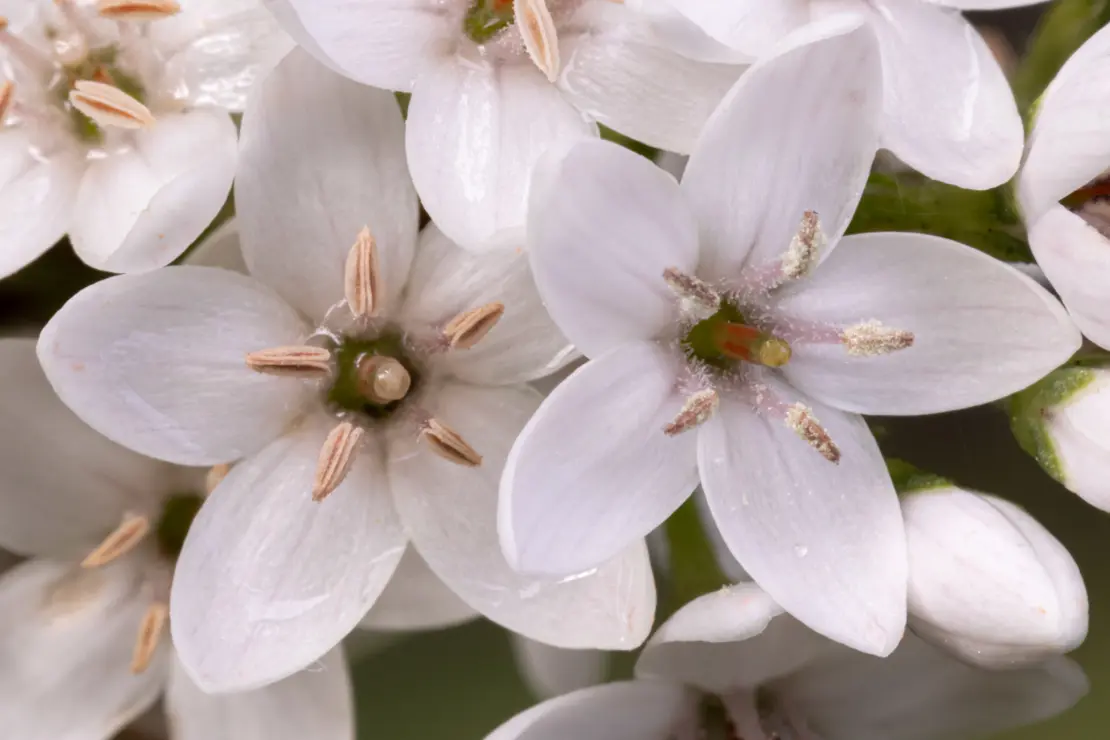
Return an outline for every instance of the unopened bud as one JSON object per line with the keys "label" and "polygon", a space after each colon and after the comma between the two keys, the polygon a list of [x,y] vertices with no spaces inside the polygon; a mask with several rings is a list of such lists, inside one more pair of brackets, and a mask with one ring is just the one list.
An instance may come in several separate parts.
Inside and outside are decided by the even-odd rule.
{"label": "unopened bud", "polygon": [[921,489],[903,495],[902,506],[906,529],[909,564],[908,601],[910,626],[917,634],[973,664],[993,668],[1027,664],[1070,651],[1084,640],[1088,626],[1088,599],[1080,571],[1064,546],[1023,509],[1002,499],[965,490],[934,477],[925,477]]}

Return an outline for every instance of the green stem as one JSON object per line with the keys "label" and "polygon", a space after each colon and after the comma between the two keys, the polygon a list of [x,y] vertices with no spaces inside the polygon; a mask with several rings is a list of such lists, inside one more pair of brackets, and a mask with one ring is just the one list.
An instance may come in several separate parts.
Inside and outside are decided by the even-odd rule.
{"label": "green stem", "polygon": [[669,548],[670,565],[668,598],[665,607],[665,616],[672,614],[687,603],[705,594],[719,589],[730,582],[719,567],[716,556],[703,528],[694,498],[691,496],[666,522],[664,526]]}

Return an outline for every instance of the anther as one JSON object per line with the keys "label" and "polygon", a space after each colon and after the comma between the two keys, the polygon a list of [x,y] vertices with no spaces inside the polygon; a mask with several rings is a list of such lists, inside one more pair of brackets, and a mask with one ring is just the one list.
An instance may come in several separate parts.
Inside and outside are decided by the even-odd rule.
{"label": "anther", "polygon": [[214,465],[207,471],[205,481],[205,488],[206,494],[210,495],[229,473],[231,469],[231,465],[226,463]]}
{"label": "anther", "polygon": [[312,492],[312,499],[318,502],[330,495],[343,481],[351,468],[358,445],[364,434],[364,429],[346,421],[336,426],[328,435],[319,454]]}
{"label": "anther", "polygon": [[181,5],[174,0],[98,0],[97,11],[102,17],[117,21],[146,22],[158,20],[173,16],[181,11]]}
{"label": "anther", "polygon": [[411,375],[402,363],[393,357],[381,355],[368,355],[359,360],[356,370],[359,390],[363,396],[378,404],[387,404],[404,399],[411,387]]}
{"label": "anther", "polygon": [[69,103],[99,126],[113,126],[126,129],[139,129],[152,125],[156,120],[145,105],[117,87],[105,83],[88,80],[78,80],[69,94]]}
{"label": "anther", "polygon": [[675,436],[705,423],[717,410],[719,406],[719,396],[716,390],[706,389],[697,392],[690,396],[672,422],[664,426],[663,431],[667,436]]}
{"label": "anther", "polygon": [[827,460],[835,464],[839,462],[841,455],[840,451],[827,432],[813,414],[811,409],[799,402],[788,407],[785,416],[785,422],[802,439],[812,447]]}
{"label": "anther", "polygon": [[523,39],[525,48],[531,60],[550,82],[557,81],[560,71],[560,58],[556,26],[544,0],[514,0],[513,6],[515,19]]}
{"label": "anther", "polygon": [[107,536],[81,563],[82,568],[94,568],[103,566],[114,561],[131,551],[143,540],[150,530],[150,520],[144,515],[126,514],[116,529]]}
{"label": "anther", "polygon": [[491,302],[480,307],[460,313],[445,325],[443,332],[448,341],[451,349],[465,350],[474,346],[484,338],[494,327],[503,315],[505,310],[504,304],[498,302]]}
{"label": "anther", "polygon": [[840,337],[841,341],[850,355],[863,356],[870,356],[886,354],[911,347],[916,337],[912,332],[895,328],[886,327],[879,320],[870,320],[849,327],[843,330]]}
{"label": "anther", "polygon": [[141,674],[148,668],[157,649],[167,621],[169,610],[168,605],[161,601],[155,601],[148,608],[140,625],[133,651],[130,669],[133,674]]}
{"label": "anther", "polygon": [[325,377],[330,373],[331,352],[326,348],[309,346],[284,346],[254,352],[246,354],[246,364],[250,369],[263,374],[310,379]]}
{"label": "anther", "polygon": [[719,310],[721,302],[719,294],[706,283],[693,276],[688,275],[673,267],[667,267],[663,273],[663,278],[670,290],[680,299],[680,311],[691,320],[699,321],[709,318]]}
{"label": "anther", "polygon": [[346,299],[352,313],[357,318],[372,316],[377,314],[381,301],[380,271],[376,243],[368,227],[364,227],[360,232],[349,252],[346,262],[344,284]]}
{"label": "anther", "polygon": [[14,97],[15,87],[13,81],[6,80],[0,84],[0,122],[5,117],[13,101]]}
{"label": "anther", "polygon": [[820,253],[828,241],[821,229],[817,213],[813,211],[806,211],[803,215],[799,229],[792,239],[788,248],[781,261],[781,267],[784,278],[788,280],[796,279],[807,275],[818,262]]}
{"label": "anther", "polygon": [[730,358],[754,363],[770,367],[780,367],[788,363],[792,354],[790,346],[786,341],[755,328],[744,324],[725,322],[714,328],[714,343],[722,354]]}
{"label": "anther", "polygon": [[420,435],[426,441],[433,452],[447,461],[466,467],[476,467],[481,465],[482,457],[456,432],[440,422],[433,418],[427,420],[421,429]]}

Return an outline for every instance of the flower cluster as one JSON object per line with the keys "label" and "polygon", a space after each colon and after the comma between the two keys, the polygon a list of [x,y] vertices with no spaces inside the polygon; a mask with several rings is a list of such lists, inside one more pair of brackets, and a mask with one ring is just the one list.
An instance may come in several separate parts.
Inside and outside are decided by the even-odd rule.
{"label": "flower cluster", "polygon": [[[484,617],[512,632],[524,671],[551,699],[507,721],[488,740],[840,740],[961,737],[1039,721],[1070,708],[1087,690],[1084,673],[1065,657],[1088,633],[1087,592],[1075,560],[1050,532],[1018,505],[917,469],[882,449],[873,420],[1004,404],[1016,438],[1052,476],[1096,506],[1110,511],[1110,212],[1108,208],[1110,26],[1087,36],[1030,111],[1029,135],[997,56],[960,11],[1026,5],[1019,0],[5,0],[0,3],[0,275],[16,273],[64,236],[88,265],[115,273],[73,294],[34,338],[1,339],[0,547],[23,558],[0,577],[0,737],[22,740],[108,740],[163,698],[173,740],[353,739],[354,709],[344,641],[358,631],[418,631]],[[1014,265],[932,229],[858,232],[880,149],[889,151],[895,172],[946,187],[1010,194],[1036,264]],[[604,652],[640,649],[633,680],[603,685]],[[688,155],[679,179],[644,154]]]}

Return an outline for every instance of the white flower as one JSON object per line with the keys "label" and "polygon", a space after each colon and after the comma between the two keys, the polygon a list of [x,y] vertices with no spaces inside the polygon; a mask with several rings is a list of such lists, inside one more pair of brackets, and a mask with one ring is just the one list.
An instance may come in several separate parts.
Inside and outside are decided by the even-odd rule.
{"label": "white flower", "polygon": [[995,673],[968,666],[910,635],[888,659],[859,654],[824,640],[787,615],[759,588],[749,583],[702,597],[680,610],[654,635],[637,664],[635,680],[582,690],[533,707],[496,729],[486,740],[695,740],[712,737],[752,740],[936,740],[985,735],[1046,719],[1070,708],[1087,692],[1087,682],[1080,667],[1064,657],[1033,667]]}
{"label": "white flower", "polygon": [[258,0],[162,0],[138,3],[110,0],[5,0],[0,6],[0,82],[0,205],[0,278],[23,268],[67,233],[79,257],[93,267],[118,273],[147,270],[170,263],[209,225],[226,200],[235,170],[236,130],[227,110],[240,110],[247,90],[263,67],[275,61],[290,44]]}
{"label": "white flower", "polygon": [[292,35],[324,61],[362,83],[412,93],[406,136],[408,162],[418,194],[433,221],[453,240],[472,249],[519,243],[523,228],[526,191],[532,165],[546,151],[584,137],[597,137],[596,121],[654,146],[686,152],[691,148],[706,119],[740,72],[739,66],[700,64],[667,49],[634,10],[611,0],[364,0],[270,0],[270,5]]}
{"label": "white flower", "polygon": [[1025,162],[1019,179],[1018,192],[1032,252],[1083,333],[1096,343],[1110,350],[1110,199],[1106,174],[1110,166],[1110,124],[1104,114],[1110,101],[1110,27],[1105,27],[1089,38],[1063,66],[1038,103]]}
{"label": "white flower", "polygon": [[111,443],[81,423],[53,394],[36,361],[33,339],[0,340],[0,369],[6,382],[0,393],[0,419],[8,433],[0,459],[0,545],[31,558],[0,576],[0,725],[6,738],[26,740],[106,740],[153,705],[164,692],[172,740],[279,740],[310,737],[325,740],[354,740],[354,713],[347,667],[340,648],[323,656],[320,665],[258,691],[223,697],[207,696],[187,677],[165,632],[169,589],[176,556],[191,519],[206,492],[205,471],[180,468],[142,456]]}
{"label": "white flower", "polygon": [[903,633],[906,583],[905,541],[897,498],[875,441],[860,414],[912,415],[940,412],[984,403],[1021,389],[1068,358],[1081,340],[1059,303],[1026,276],[970,248],[941,238],[917,234],[870,234],[841,238],[862,190],[876,149],[879,89],[877,44],[867,27],[818,26],[745,74],[710,121],[680,185],[647,160],[606,142],[583,143],[538,167],[530,201],[529,252],[538,289],[562,332],[591,359],[548,397],[514,444],[502,481],[499,529],[508,560],[524,572],[571,573],[604,561],[663,522],[701,481],[717,525],[738,562],[789,612],[818,632],[863,650],[889,654]]}
{"label": "white flower", "polygon": [[673,15],[681,14],[720,44],[758,58],[766,57],[787,34],[812,22],[836,15],[849,14],[865,18],[879,38],[884,76],[882,146],[928,177],[974,190],[995,187],[1011,179],[1020,164],[1024,135],[1022,123],[1005,75],[983,38],[959,11],[999,9],[1032,4],[1040,0],[638,0],[648,6],[669,6],[671,13],[656,23],[674,29]]}
{"label": "white flower", "polygon": [[909,558],[909,624],[916,634],[936,642],[967,661],[987,667],[1008,666],[1035,661],[1076,648],[1086,636],[1088,624],[1088,598],[1079,568],[1062,544],[1024,510],[1002,499],[957,488],[936,478],[902,497]]}
{"label": "white flower", "polygon": [[171,602],[173,635],[186,667],[208,691],[250,688],[276,680],[316,660],[354,628],[376,601],[410,542],[440,579],[474,609],[516,632],[564,647],[632,648],[647,638],[656,598],[645,546],[636,542],[608,564],[566,578],[540,579],[516,575],[503,560],[496,535],[497,480],[512,441],[541,399],[524,381],[550,372],[576,356],[543,310],[524,257],[512,251],[480,256],[460,250],[431,225],[418,236],[417,199],[407,175],[402,149],[403,123],[393,95],[342,78],[295,51],[260,85],[244,116],[236,188],[237,220],[248,275],[190,265],[102,281],[74,297],[46,327],[38,348],[49,378],[76,413],[115,441],[152,456],[183,464],[206,465],[243,458],[199,513],[179,561]]}
{"label": "white flower", "polygon": [[1017,439],[1050,475],[1091,504],[1105,511],[1110,511],[1110,368],[1103,366],[1085,366],[1081,364],[1059,369],[1014,398],[1011,403],[1011,425]]}

